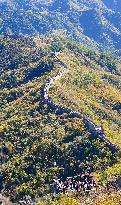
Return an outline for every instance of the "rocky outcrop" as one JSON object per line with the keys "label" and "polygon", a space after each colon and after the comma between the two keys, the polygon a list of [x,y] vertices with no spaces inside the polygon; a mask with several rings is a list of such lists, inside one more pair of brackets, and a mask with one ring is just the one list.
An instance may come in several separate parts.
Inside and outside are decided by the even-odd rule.
{"label": "rocky outcrop", "polygon": [[0,194],[0,205],[13,205],[13,203],[8,199],[10,198],[5,197]]}

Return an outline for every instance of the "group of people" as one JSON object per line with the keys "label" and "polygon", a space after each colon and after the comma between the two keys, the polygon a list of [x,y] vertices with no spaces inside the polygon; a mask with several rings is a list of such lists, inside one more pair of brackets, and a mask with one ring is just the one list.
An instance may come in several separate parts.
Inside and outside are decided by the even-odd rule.
{"label": "group of people", "polygon": [[61,181],[63,180],[57,178],[53,180],[53,192],[56,194],[62,193],[77,192],[77,193],[82,190],[82,191],[89,192],[91,190],[96,188],[96,183],[94,179],[93,180],[93,175],[91,173],[87,173],[89,174],[80,175],[73,177],[67,177],[65,181]]}

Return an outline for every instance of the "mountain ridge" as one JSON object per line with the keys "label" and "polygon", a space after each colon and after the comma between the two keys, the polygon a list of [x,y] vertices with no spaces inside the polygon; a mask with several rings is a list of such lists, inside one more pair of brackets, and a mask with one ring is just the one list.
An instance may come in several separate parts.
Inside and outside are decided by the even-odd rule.
{"label": "mountain ridge", "polygon": [[[56,81],[49,89],[49,95],[55,104],[61,107],[71,109],[76,113],[79,112],[88,117],[96,124],[104,127],[106,137],[114,144],[121,147],[120,134],[120,84],[121,80],[119,75],[121,71],[119,66],[120,62],[117,56],[113,56],[103,52],[101,53],[97,50],[93,51],[77,44],[62,36],[53,36],[53,39],[36,37],[28,39],[27,37],[15,38],[10,37],[1,37],[0,43],[0,47],[2,55],[1,63],[2,73],[0,81],[1,88],[0,93],[1,94],[0,127],[1,144],[2,164],[0,168],[0,177],[1,181],[0,188],[3,195],[10,196],[11,200],[16,203],[28,196],[34,201],[46,196],[49,197],[47,193],[50,193],[49,188],[55,176],[64,178],[70,176],[74,176],[84,172],[84,175],[89,167],[95,175],[97,183],[101,183],[102,187],[112,180],[117,179],[120,175],[120,152],[112,153],[109,148],[105,146],[105,143],[95,137],[85,125],[83,119],[73,118],[73,113],[68,114],[56,115],[52,108],[46,104],[42,107],[43,97],[43,92],[48,78],[55,78],[63,69],[61,65],[58,65],[58,62],[52,58],[52,53],[60,51],[59,55],[59,59],[68,66],[70,72],[65,74],[62,78]],[[42,54],[44,49],[45,55]],[[7,63],[4,67],[5,60]],[[45,71],[43,74],[43,66]]]}
{"label": "mountain ridge", "polygon": [[120,7],[120,1],[116,1],[119,6],[115,7],[116,3],[113,3],[114,7],[112,8],[103,1],[102,0],[98,1],[97,0],[93,1],[92,0],[88,1],[81,1],[83,0],[76,1],[66,0],[66,2],[62,0],[60,1],[53,0],[45,2],[43,1],[34,1],[36,0],[29,1],[21,0],[21,2],[17,1],[10,1],[5,0],[5,1],[0,2],[1,20],[1,25],[0,34],[23,35],[29,35],[34,36],[38,34],[46,34],[50,32],[58,31],[60,29],[64,30],[70,38],[78,42],[87,44],[91,46],[95,46],[97,47],[110,49],[114,50],[121,49],[120,44],[121,46],[121,13],[119,8],[118,12],[116,9]]}

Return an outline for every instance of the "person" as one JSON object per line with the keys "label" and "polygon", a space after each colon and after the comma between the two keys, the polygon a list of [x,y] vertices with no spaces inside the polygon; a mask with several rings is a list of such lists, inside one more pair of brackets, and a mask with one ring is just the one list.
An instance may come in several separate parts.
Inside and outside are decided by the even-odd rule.
{"label": "person", "polygon": [[63,194],[65,194],[67,190],[66,186],[64,184],[63,186]]}
{"label": "person", "polygon": [[22,200],[20,200],[19,203],[21,205],[26,205],[26,201]]}
{"label": "person", "polygon": [[71,176],[68,182],[68,188],[69,192],[72,192],[74,188],[73,185],[72,179]]}
{"label": "person", "polygon": [[53,192],[56,194],[58,191],[58,180],[57,179],[53,179]]}
{"label": "person", "polygon": [[63,191],[63,183],[60,178],[58,186],[59,188],[59,193],[62,193]]}
{"label": "person", "polygon": [[54,168],[57,164],[56,161],[55,163],[54,161]]}
{"label": "person", "polygon": [[75,190],[78,194],[80,187],[80,186],[79,182],[76,182],[75,186]]}

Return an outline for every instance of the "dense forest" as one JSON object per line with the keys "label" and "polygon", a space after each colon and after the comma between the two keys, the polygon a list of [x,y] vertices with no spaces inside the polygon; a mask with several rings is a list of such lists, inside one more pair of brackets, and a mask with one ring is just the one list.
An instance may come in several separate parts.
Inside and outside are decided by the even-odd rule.
{"label": "dense forest", "polygon": [[0,0],[0,35],[10,35],[35,36],[41,34],[57,33],[61,31],[67,34],[69,38],[70,38],[82,44],[88,45],[89,47],[115,50],[120,53],[121,51],[121,0],[59,0],[6,0]]}
{"label": "dense forest", "polygon": [[[63,68],[58,63],[56,59],[52,58],[51,52],[58,53],[58,58],[67,65],[69,71],[60,79],[55,81],[49,90],[49,94],[53,102],[65,108],[69,108],[79,112],[88,117],[96,124],[103,127],[105,135],[109,140],[120,148],[121,146],[121,86],[121,58],[108,51],[94,50],[78,44],[70,40],[65,36],[56,34],[55,35],[30,37],[0,36],[0,99],[0,154],[1,158],[0,177],[0,189],[3,196],[10,198],[11,202],[18,204],[20,200],[24,200],[26,197],[30,197],[34,204],[43,205],[54,204],[66,204],[73,205],[80,204],[82,200],[84,204],[93,204],[102,205],[120,203],[120,193],[116,191],[121,187],[119,182],[121,173],[120,150],[113,153],[105,145],[105,143],[95,137],[85,125],[83,119],[73,118],[66,113],[58,116],[46,103],[42,106],[43,98],[43,89],[48,79],[57,75]],[[61,194],[58,196],[58,200],[52,201],[52,197],[50,189],[54,177],[60,177],[64,180],[69,176],[74,176],[81,173],[85,174],[89,168],[94,175],[97,185],[97,189],[87,197],[83,192],[78,194],[73,193],[69,196]],[[109,183],[112,187],[108,189],[110,195],[107,195],[107,186]],[[101,191],[102,193],[100,201],[98,201],[97,196]]]}

